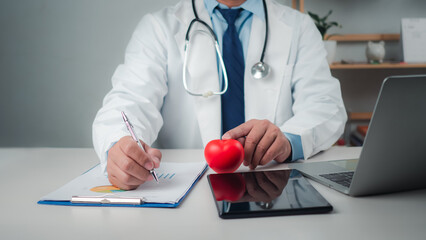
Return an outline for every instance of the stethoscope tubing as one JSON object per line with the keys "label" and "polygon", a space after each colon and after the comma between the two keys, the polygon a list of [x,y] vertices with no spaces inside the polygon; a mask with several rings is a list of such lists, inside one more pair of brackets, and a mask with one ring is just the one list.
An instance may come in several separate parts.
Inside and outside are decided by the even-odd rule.
{"label": "stethoscope tubing", "polygon": [[[214,95],[221,95],[225,93],[227,91],[228,87],[228,78],[225,65],[223,59],[217,40],[214,41],[214,45],[215,47],[216,53],[219,57],[219,60],[222,70],[223,68],[224,84],[222,91],[218,92],[213,91],[209,91],[202,93],[196,93],[192,91],[190,91],[187,85],[186,77],[186,73],[188,58],[188,54],[190,45],[190,41],[189,38],[185,40],[184,54],[183,71],[183,82],[185,90],[191,95],[195,96],[199,96],[208,97]],[[201,31],[199,32],[205,34],[207,34],[205,32]],[[195,18],[193,21],[196,20]]]}
{"label": "stethoscope tubing", "polygon": [[[228,78],[226,68],[223,59],[222,54],[219,48],[218,40],[217,36],[211,27],[204,21],[199,18],[195,5],[195,0],[192,0],[192,7],[195,18],[191,21],[188,27],[185,37],[184,55],[183,70],[182,76],[183,78],[183,84],[185,89],[190,95],[208,97],[214,95],[222,95],[227,91],[228,87]],[[201,93],[194,92],[189,89],[187,85],[186,71],[187,69],[188,55],[190,43],[190,31],[192,27],[195,23],[199,23],[206,27],[210,33],[210,37],[213,36],[213,40],[217,56],[218,56],[224,78],[224,84],[222,91],[208,91]],[[267,44],[268,36],[269,23],[268,22],[268,13],[265,0],[263,0],[264,11],[265,17],[265,27],[266,25],[265,38],[262,53],[260,58],[260,62],[256,63],[255,65],[261,64],[263,68],[263,61],[265,54]],[[199,30],[195,32],[198,32],[205,34],[206,32]]]}

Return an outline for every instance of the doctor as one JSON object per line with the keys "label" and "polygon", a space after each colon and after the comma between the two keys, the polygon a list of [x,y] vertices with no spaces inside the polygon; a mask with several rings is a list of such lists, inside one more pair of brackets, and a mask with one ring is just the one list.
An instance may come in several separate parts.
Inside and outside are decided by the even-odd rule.
{"label": "doctor", "polygon": [[[98,112],[93,124],[93,137],[94,147],[112,184],[123,189],[132,189],[153,179],[148,170],[159,167],[161,158],[160,148],[202,148],[211,140],[221,138],[236,138],[244,145],[245,157],[244,164],[252,169],[274,160],[278,162],[307,158],[330,147],[341,135],[347,118],[341,96],[339,81],[331,76],[320,34],[309,16],[270,0],[183,0],[176,5],[145,16],[138,25],[127,48],[124,63],[118,67],[112,78],[113,89],[105,96],[102,108]],[[132,140],[121,118],[121,111],[126,112],[145,148],[145,152]],[[261,64],[253,68],[259,62],[267,64],[266,68]],[[256,70],[267,68],[271,70],[262,72]],[[215,48],[215,37],[219,48]]]}

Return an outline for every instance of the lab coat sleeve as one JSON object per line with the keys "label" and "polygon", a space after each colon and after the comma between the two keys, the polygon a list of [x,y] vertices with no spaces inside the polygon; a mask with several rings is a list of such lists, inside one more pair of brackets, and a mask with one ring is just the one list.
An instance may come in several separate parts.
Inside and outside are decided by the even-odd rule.
{"label": "lab coat sleeve", "polygon": [[312,20],[306,15],[304,15],[301,30],[297,40],[297,52],[293,67],[293,74],[291,80],[293,104],[292,110],[294,115],[281,127],[281,131],[301,136],[304,158],[306,159],[315,154],[332,146],[343,133],[347,117],[341,94],[340,84],[338,80],[332,77],[330,71],[326,58],[326,53],[321,36]]}
{"label": "lab coat sleeve", "polygon": [[163,103],[163,99],[168,90],[166,77],[167,53],[164,42],[165,38],[163,28],[159,21],[152,15],[146,15],[141,21],[137,27],[127,47],[125,55],[125,61],[116,70],[112,78],[112,89],[106,96],[103,101],[103,105],[96,115],[93,125],[93,142],[95,150],[100,159],[103,172],[106,168],[107,158],[107,153],[110,147],[122,137],[129,135],[121,116],[120,112],[124,111],[134,126],[135,133],[145,142],[150,145],[154,142],[163,123],[163,121],[160,111]]}

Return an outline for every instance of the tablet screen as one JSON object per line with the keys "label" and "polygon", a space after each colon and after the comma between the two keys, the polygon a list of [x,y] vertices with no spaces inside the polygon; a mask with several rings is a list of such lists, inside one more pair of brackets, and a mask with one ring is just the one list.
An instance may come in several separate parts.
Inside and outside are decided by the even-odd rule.
{"label": "tablet screen", "polygon": [[321,213],[332,211],[332,207],[312,185],[296,170],[276,170],[274,171],[262,171],[238,173],[214,174],[209,174],[208,178],[213,195],[220,218],[240,218],[270,216]]}

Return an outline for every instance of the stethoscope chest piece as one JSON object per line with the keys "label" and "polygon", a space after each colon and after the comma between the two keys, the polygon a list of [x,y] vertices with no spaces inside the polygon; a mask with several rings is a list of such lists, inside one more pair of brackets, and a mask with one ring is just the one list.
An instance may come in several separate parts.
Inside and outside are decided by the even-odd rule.
{"label": "stethoscope chest piece", "polygon": [[251,67],[251,72],[252,76],[256,79],[262,79],[266,78],[269,74],[270,73],[270,69],[269,65],[263,62],[259,62],[255,64],[254,64],[252,68]]}

